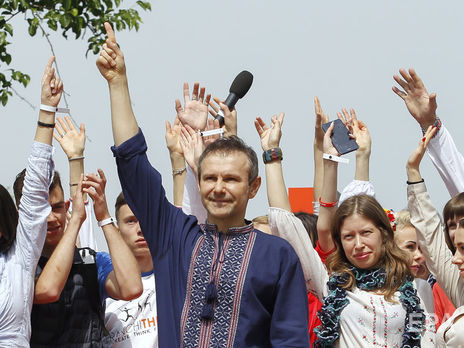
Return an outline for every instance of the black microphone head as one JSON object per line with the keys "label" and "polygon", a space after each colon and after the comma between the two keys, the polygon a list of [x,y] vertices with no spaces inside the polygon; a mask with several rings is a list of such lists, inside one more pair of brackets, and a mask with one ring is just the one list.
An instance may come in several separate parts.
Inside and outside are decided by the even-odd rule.
{"label": "black microphone head", "polygon": [[239,99],[243,97],[249,90],[252,84],[253,80],[253,75],[249,72],[245,70],[238,74],[232,83],[230,87],[229,92],[235,94]]}

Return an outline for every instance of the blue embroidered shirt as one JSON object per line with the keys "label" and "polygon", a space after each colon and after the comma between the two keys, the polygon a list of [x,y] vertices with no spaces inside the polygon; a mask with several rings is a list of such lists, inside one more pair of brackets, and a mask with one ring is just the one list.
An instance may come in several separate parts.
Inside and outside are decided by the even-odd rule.
{"label": "blue embroidered shirt", "polygon": [[[152,255],[155,271],[159,328],[159,347],[309,347],[307,295],[303,273],[297,255],[289,244],[283,239],[254,230],[252,224],[242,227],[229,229],[225,234],[218,232],[215,225],[198,225],[195,217],[187,215],[167,201],[161,180],[161,176],[150,164],[146,155],[147,145],[140,129],[138,134],[112,150],[116,158],[119,176],[125,198],[140,223]],[[213,320],[202,319],[201,315],[205,300],[206,287],[214,278],[218,295],[213,304]]]}

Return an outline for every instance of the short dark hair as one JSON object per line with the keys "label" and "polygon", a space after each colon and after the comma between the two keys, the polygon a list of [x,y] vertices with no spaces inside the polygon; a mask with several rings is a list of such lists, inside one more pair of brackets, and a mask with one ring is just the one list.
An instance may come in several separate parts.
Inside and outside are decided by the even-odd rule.
{"label": "short dark hair", "polygon": [[306,212],[301,211],[299,212],[295,212],[294,215],[301,220],[311,240],[313,247],[315,248],[317,244],[318,239],[317,228],[317,222],[318,216],[313,214],[306,213]]}
{"label": "short dark hair", "polygon": [[[13,186],[14,195],[17,209],[19,209],[20,199],[21,201],[23,187],[24,185],[24,181],[26,173],[26,169],[23,169],[16,177]],[[49,188],[49,192],[52,192],[56,187],[60,188],[62,192],[64,192],[62,186],[60,176],[58,172],[54,170],[54,175],[52,181],[52,182]]]}
{"label": "short dark hair", "polygon": [[456,249],[453,243],[449,234],[449,229],[447,223],[448,220],[458,217],[464,217],[464,192],[461,192],[449,200],[446,204],[443,210],[444,228],[445,236],[445,240],[449,249],[453,252],[453,256],[456,251]]}
{"label": "short dark hair", "polygon": [[119,216],[118,218],[120,208],[124,205],[127,205],[127,203],[123,194],[123,192],[121,192],[118,196],[116,200],[115,207],[115,216],[117,221],[119,221]]}
{"label": "short dark hair", "polygon": [[0,241],[0,253],[6,253],[10,248],[13,244],[16,238],[16,232],[18,221],[18,214],[15,205],[11,196],[7,190],[0,184],[0,230],[1,234]]}
{"label": "short dark hair", "polygon": [[250,146],[246,145],[244,141],[236,136],[230,136],[219,139],[212,143],[208,145],[202,154],[199,159],[198,168],[198,178],[200,181],[201,173],[201,165],[204,159],[211,154],[215,154],[219,153],[225,155],[229,154],[233,152],[239,152],[243,153],[247,156],[249,164],[249,176],[248,181],[250,185],[258,176],[258,161],[257,156],[254,150]]}

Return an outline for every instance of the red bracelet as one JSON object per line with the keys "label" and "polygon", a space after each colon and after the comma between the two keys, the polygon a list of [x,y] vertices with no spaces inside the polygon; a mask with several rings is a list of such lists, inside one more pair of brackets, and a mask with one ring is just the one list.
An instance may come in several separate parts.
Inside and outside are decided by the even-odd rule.
{"label": "red bracelet", "polygon": [[320,206],[328,208],[335,207],[337,205],[338,201],[330,202],[324,202],[320,199],[322,198],[320,196],[319,199]]}

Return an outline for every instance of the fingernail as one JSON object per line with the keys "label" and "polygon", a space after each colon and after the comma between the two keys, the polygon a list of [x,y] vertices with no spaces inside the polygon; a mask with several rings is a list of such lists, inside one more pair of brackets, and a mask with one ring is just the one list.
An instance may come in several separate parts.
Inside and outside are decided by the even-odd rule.
{"label": "fingernail", "polygon": [[426,138],[425,135],[422,139],[422,142],[425,142]]}

